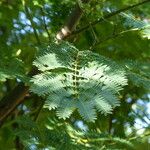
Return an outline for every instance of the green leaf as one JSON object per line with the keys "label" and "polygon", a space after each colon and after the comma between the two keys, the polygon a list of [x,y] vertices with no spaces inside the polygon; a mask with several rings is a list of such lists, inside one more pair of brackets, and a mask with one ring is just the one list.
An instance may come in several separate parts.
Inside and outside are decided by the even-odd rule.
{"label": "green leaf", "polygon": [[5,79],[12,79],[16,78],[22,81],[27,82],[28,82],[29,79],[28,78],[25,74],[24,65],[23,67],[24,63],[22,61],[16,58],[0,58],[0,81],[4,81],[3,82],[7,80]]}
{"label": "green leaf", "polygon": [[64,119],[69,118],[71,114],[72,114],[75,109],[75,104],[74,100],[70,99],[64,99],[61,101],[61,105],[57,110],[57,116],[60,118]]}
{"label": "green leaf", "polygon": [[70,44],[66,42],[62,42],[58,44],[54,43],[48,46],[48,48],[41,53],[34,62],[34,63],[42,73],[34,76],[31,81],[33,83],[31,87],[31,91],[41,96],[46,97],[46,102],[44,107],[50,109],[56,109],[56,113],[58,117],[64,119],[69,117],[73,112],[77,108],[82,117],[87,121],[94,121],[96,118],[96,109],[105,115],[112,112],[113,108],[119,105],[119,103],[115,95],[117,93],[121,90],[123,86],[127,84],[127,80],[125,76],[125,73],[121,67],[120,67],[114,62],[104,57],[90,51],[80,51]]}
{"label": "green leaf", "polygon": [[94,106],[92,101],[86,101],[78,100],[77,105],[78,110],[80,114],[84,119],[84,120],[92,122],[94,122],[94,121],[96,118],[96,113],[94,108],[92,107]]}
{"label": "green leaf", "polygon": [[121,13],[121,15],[124,19],[125,17],[124,26],[133,30],[135,30],[139,31],[140,35],[144,38],[146,38],[150,39],[150,23],[144,21],[136,18],[132,15],[131,14]]}

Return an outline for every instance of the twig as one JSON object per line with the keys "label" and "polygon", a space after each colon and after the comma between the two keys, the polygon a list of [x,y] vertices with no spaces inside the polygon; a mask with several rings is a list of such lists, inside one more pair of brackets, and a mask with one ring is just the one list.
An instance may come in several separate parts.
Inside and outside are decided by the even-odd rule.
{"label": "twig", "polygon": [[46,24],[45,15],[42,7],[41,10],[43,16],[42,19],[43,17],[43,22],[45,30],[47,34],[49,41],[50,42],[51,37]]}
{"label": "twig", "polygon": [[130,141],[134,140],[138,138],[142,138],[148,136],[150,136],[150,133],[146,133],[140,136],[137,136],[129,138],[128,140]]}
{"label": "twig", "polygon": [[37,45],[38,43],[40,46],[41,43],[36,29],[35,28],[34,21],[33,23],[32,17],[29,11],[29,9],[26,5],[24,1],[23,3],[25,10],[27,16],[30,22],[33,29],[34,34],[37,41]]}
{"label": "twig", "polygon": [[128,10],[136,7],[146,3],[150,2],[150,0],[145,0],[145,1],[135,4],[131,6],[126,7],[118,10],[106,15],[95,21],[91,23],[90,24],[90,25],[88,25],[78,30],[74,31],[72,35],[76,34],[80,34],[79,33],[84,31],[88,29],[90,26],[91,24],[93,26],[97,25],[97,24],[102,22],[106,19],[108,19],[114,16],[119,14],[120,13]]}
{"label": "twig", "polygon": [[43,99],[41,99],[41,103],[37,110],[37,112],[36,112],[34,117],[34,121],[37,121],[39,115],[42,109],[45,102],[45,100]]}
{"label": "twig", "polygon": [[100,44],[102,44],[102,43],[112,39],[114,39],[120,36],[121,36],[126,33],[133,31],[137,31],[139,29],[131,29],[123,31],[122,31],[118,33],[115,33],[107,37],[101,41],[100,41],[96,43],[95,42],[95,46],[94,44],[91,49],[92,49]]}
{"label": "twig", "polygon": [[23,102],[26,95],[28,93],[29,87],[22,85],[24,84],[19,84],[9,95],[4,97],[0,102],[0,126],[1,126],[4,120],[19,104]]}

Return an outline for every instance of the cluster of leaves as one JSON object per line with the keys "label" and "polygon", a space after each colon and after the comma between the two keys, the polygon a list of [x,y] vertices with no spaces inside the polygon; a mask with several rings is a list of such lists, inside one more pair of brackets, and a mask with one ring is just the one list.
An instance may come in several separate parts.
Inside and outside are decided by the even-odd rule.
{"label": "cluster of leaves", "polygon": [[42,54],[34,61],[34,65],[43,73],[37,75],[32,79],[33,85],[30,90],[32,91],[40,96],[46,96],[46,102],[45,107],[49,109],[57,109],[57,113],[58,117],[64,119],[69,117],[76,108],[77,108],[82,117],[87,121],[94,121],[96,118],[96,114],[95,107],[100,113],[107,114],[112,112],[112,108],[118,106],[119,102],[115,94],[123,88],[121,87],[127,84],[127,81],[123,72],[115,63],[99,55],[89,51],[80,51],[71,45],[63,42],[59,44],[52,44],[45,50],[42,49]]}
{"label": "cluster of leaves", "polygon": [[147,90],[149,91],[150,87],[150,77],[149,79],[150,75],[149,73],[150,71],[150,66],[149,68],[150,63],[149,62],[145,62],[143,63],[142,61],[142,63],[130,60],[129,62],[129,60],[124,63],[127,71],[127,75],[129,80],[130,81],[136,85],[138,87],[142,87]]}
{"label": "cluster of leaves", "polygon": [[[67,149],[76,150],[86,150],[91,149],[95,150],[99,147],[103,148],[104,150],[109,149],[122,148],[126,148],[129,150],[133,150],[134,148],[133,144],[129,141],[131,140],[124,139],[117,137],[113,137],[107,134],[100,133],[92,131],[87,131],[89,132],[79,129],[81,128],[74,127],[68,123],[62,123],[58,120],[55,118],[51,119],[53,118],[44,119],[41,124],[38,122],[36,123],[26,116],[27,117],[18,118],[18,119],[14,121],[17,126],[18,123],[18,127],[11,130],[9,130],[9,136],[14,139],[16,135],[21,141],[25,149],[43,149],[62,150],[60,149],[69,150]],[[6,130],[7,130],[7,127],[2,127]]]}
{"label": "cluster of leaves", "polygon": [[135,18],[136,17],[130,14],[122,13],[121,12],[121,16],[125,19],[124,24],[124,25],[129,31],[133,31],[137,30],[141,31],[138,33],[140,33],[142,37],[150,39],[150,24],[148,22],[140,20],[141,19]]}
{"label": "cluster of leaves", "polygon": [[4,81],[3,82],[7,80],[5,79],[13,79],[17,78],[21,80],[25,79],[25,71],[23,65],[24,65],[22,61],[19,59],[15,57],[10,55],[11,54],[9,50],[7,50],[7,52],[2,51],[5,49],[3,49],[1,50],[0,61],[0,81]]}

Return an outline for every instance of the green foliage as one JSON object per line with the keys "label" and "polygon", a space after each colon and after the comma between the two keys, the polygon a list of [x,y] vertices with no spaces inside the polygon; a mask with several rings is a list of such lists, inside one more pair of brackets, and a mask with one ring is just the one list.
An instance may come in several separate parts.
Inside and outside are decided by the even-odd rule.
{"label": "green foliage", "polygon": [[[51,149],[65,149],[63,150],[72,149],[81,149],[79,145],[77,143],[77,137],[76,137],[79,133],[68,124],[63,124],[59,122],[55,119],[48,119],[45,124],[46,126],[46,128],[42,125],[37,124],[28,118],[26,117],[22,118],[17,121],[20,125],[20,128],[16,130],[15,134],[21,138],[23,143],[26,148],[26,149],[30,149],[33,144],[35,148],[36,146],[36,149],[42,149],[46,148]],[[72,133],[75,137],[74,138],[70,138]],[[82,144],[81,147],[83,147]]]}
{"label": "green foliage", "polygon": [[119,105],[119,101],[115,95],[121,90],[123,86],[127,84],[127,81],[124,74],[125,74],[119,66],[113,62],[97,54],[90,51],[80,51],[71,45],[67,43],[61,42],[63,43],[56,44],[54,43],[48,46],[46,50],[41,50],[42,52],[33,63],[42,73],[34,76],[32,80],[33,84],[31,87],[31,91],[41,96],[46,96],[46,103],[44,107],[49,109],[49,110],[57,108],[57,116],[64,119],[68,118],[72,113],[77,108],[82,117],[87,121],[94,121],[96,118],[96,114],[95,107],[100,113],[107,114],[112,112],[113,108]]}
{"label": "green foliage", "polygon": [[[16,128],[13,134],[19,137],[24,146],[27,150],[32,148],[33,147],[36,149],[54,149],[59,150],[63,149],[65,150],[69,149],[76,150],[86,150],[91,149],[96,150],[98,146],[105,147],[104,149],[116,149],[116,145],[119,149],[127,148],[130,150],[134,149],[133,145],[129,140],[123,139],[116,137],[111,137],[110,135],[98,133],[97,132],[89,131],[88,133],[82,130],[75,128],[69,124],[67,123],[61,123],[55,118],[51,119],[49,118],[45,120],[44,121],[46,127],[42,124],[38,122],[36,123],[29,118],[29,117],[26,116],[18,119],[14,122],[20,125],[19,126],[17,130]],[[105,143],[107,143],[106,147]]]}
{"label": "green foliage", "polygon": [[141,37],[148,38],[149,40],[150,36],[150,23],[149,23],[145,21],[139,20],[141,19],[136,18],[132,15],[131,14],[121,13],[121,16],[125,19],[124,26],[130,30],[133,31],[131,30],[135,31],[133,30],[139,30],[141,35],[143,36]]}
{"label": "green foliage", "polygon": [[20,69],[23,69],[19,66],[23,64],[17,59],[12,59],[14,60],[8,60],[10,61],[6,60],[3,60],[0,64],[0,68],[1,66],[0,71],[0,80],[2,81],[6,81],[6,79],[18,78],[21,77],[21,73],[23,77],[24,72]]}
{"label": "green foliage", "polygon": [[142,87],[148,90],[150,89],[150,77],[149,79],[150,75],[150,63],[148,62],[143,62],[145,63],[138,61],[140,62],[133,61],[129,60],[131,61],[125,61],[124,64],[126,68],[127,72],[127,75],[129,79],[129,81],[131,81],[133,85],[137,86],[138,87]]}
{"label": "green foliage", "polygon": [[[88,4],[84,4],[81,0],[32,0],[1,0],[0,3],[0,150],[86,150],[149,150],[150,126],[150,116],[149,112],[150,104],[150,45],[149,41],[150,37],[150,0],[120,0],[119,2],[115,0],[91,0]],[[73,32],[62,42],[53,42],[58,32],[63,27],[67,25],[67,19],[71,25],[76,19],[79,21]],[[75,17],[81,13],[74,13],[71,21],[69,17],[74,8],[79,6],[83,15],[79,18]]]}
{"label": "green foliage", "polygon": [[9,50],[6,51],[8,52],[5,52],[1,51],[0,60],[0,81],[4,81],[3,82],[7,80],[5,79],[13,79],[17,78],[21,80],[25,80],[25,78],[26,78],[24,74],[25,74],[25,71],[23,66],[24,66],[23,62],[19,59],[15,57],[10,55],[9,52]]}

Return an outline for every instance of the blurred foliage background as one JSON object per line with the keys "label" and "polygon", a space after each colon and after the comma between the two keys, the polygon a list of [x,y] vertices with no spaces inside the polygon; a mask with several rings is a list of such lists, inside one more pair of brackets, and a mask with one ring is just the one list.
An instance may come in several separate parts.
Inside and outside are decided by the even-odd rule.
{"label": "blurred foliage background", "polygon": [[119,2],[115,0],[91,0],[88,4],[84,4],[79,0],[75,1],[71,0],[8,0],[1,0],[0,3],[0,97],[2,99],[6,95],[11,92],[14,87],[20,83],[28,83],[28,74],[32,67],[32,63],[35,58],[38,48],[42,45],[47,45],[53,41],[57,33],[65,23],[76,2],[82,8],[83,14],[75,30],[66,40],[74,44],[80,50],[88,49],[107,57],[115,61],[126,69],[128,81],[128,85],[120,92],[119,99],[121,103],[120,107],[115,108],[112,114],[105,116],[99,114],[95,123],[88,123],[84,121],[76,113],[68,119],[64,121],[57,118],[54,112],[44,109],[40,110],[43,100],[35,95],[30,93],[26,96],[24,102],[18,106],[16,110],[7,118],[0,129],[0,149],[4,150],[23,149],[44,150],[59,149],[63,150],[86,149],[92,150],[99,149],[121,149],[150,150],[150,0],[144,3],[129,9],[122,9],[143,2],[139,0],[120,0]]}

